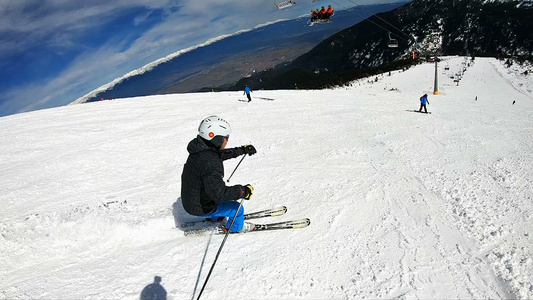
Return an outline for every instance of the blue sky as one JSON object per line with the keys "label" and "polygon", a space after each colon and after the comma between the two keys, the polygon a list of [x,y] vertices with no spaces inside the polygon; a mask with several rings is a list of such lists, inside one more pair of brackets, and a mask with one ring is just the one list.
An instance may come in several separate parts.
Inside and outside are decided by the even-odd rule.
{"label": "blue sky", "polygon": [[330,4],[338,10],[359,5],[398,2],[398,0],[337,0],[333,1],[323,0],[311,5],[309,0],[297,0],[297,5],[288,9],[278,10],[272,0],[112,0],[1,0],[0,5],[0,91],[0,117],[11,114],[65,105],[129,72],[177,51],[203,43],[209,39],[280,19],[291,19],[308,13],[311,8]]}

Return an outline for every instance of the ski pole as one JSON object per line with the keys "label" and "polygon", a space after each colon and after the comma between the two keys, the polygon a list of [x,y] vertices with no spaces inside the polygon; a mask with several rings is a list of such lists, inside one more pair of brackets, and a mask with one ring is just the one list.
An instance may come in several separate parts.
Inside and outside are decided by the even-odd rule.
{"label": "ski pole", "polygon": [[246,156],[246,154],[245,154],[236,167],[233,171],[229,178],[228,177],[227,182],[229,182],[231,178],[239,166]]}
{"label": "ski pole", "polygon": [[200,266],[198,277],[197,279],[191,300],[194,300],[194,295],[195,297],[196,292],[200,279],[201,274],[202,272],[203,266],[205,262],[211,240],[213,236],[213,234],[211,234],[209,238],[202,262]]}
{"label": "ski pole", "polygon": [[244,199],[241,199],[239,206],[229,227],[227,231],[219,249],[216,255],[213,263],[202,287],[197,298],[197,300],[199,300],[206,286],[209,279],[223,247],[230,233],[230,231],[242,206]]}

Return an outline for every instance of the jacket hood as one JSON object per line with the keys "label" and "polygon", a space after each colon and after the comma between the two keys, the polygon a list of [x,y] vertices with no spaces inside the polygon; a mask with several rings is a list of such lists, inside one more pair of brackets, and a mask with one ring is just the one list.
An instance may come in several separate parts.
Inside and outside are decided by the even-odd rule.
{"label": "jacket hood", "polygon": [[208,145],[201,137],[197,136],[196,138],[190,141],[187,147],[187,151],[192,154],[193,153],[197,153],[202,151],[211,150],[209,151],[219,152],[212,145]]}

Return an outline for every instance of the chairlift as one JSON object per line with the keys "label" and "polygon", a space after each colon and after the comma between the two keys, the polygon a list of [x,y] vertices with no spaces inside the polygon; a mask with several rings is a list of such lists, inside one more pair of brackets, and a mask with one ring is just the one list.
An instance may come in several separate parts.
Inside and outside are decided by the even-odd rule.
{"label": "chairlift", "polygon": [[316,24],[324,24],[331,23],[331,21],[328,17],[328,19],[318,19],[311,21],[312,20],[308,20],[307,24],[310,26],[314,26]]}
{"label": "chairlift", "polygon": [[[308,20],[307,23],[309,26],[313,26],[316,24],[322,24],[331,23],[331,18],[335,15],[335,11],[333,11],[333,13],[325,18],[321,19],[319,18],[313,20],[311,19]],[[317,0],[315,1],[319,1],[321,0]]]}
{"label": "chairlift", "polygon": [[389,38],[388,47],[391,48],[397,48],[398,46],[398,40],[394,39],[391,38],[391,34],[389,31]]}
{"label": "chairlift", "polygon": [[275,0],[274,3],[277,8],[281,10],[282,9],[290,7],[295,5],[296,3],[295,1],[289,0],[281,1],[277,1]]}

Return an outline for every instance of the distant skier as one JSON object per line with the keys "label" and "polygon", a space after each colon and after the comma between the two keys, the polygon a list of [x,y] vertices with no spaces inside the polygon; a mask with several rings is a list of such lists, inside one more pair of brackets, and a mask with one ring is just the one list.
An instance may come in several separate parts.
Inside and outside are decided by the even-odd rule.
{"label": "distant skier", "polygon": [[514,100],[512,104],[513,105],[517,102]]}
{"label": "distant skier", "polygon": [[[188,143],[187,149],[189,156],[184,167],[182,175],[181,196],[184,210],[191,215],[204,217],[216,220],[220,218],[228,217],[226,228],[230,226],[240,204],[234,200],[243,199],[250,200],[254,190],[250,184],[244,185],[226,186],[223,179],[224,175],[223,161],[246,154],[251,155],[257,153],[253,145],[247,145],[235,148],[225,149],[231,132],[231,127],[226,121],[216,116],[212,116],[204,119],[199,125],[197,137]],[[256,228],[254,224],[244,222],[244,208],[241,206],[230,232],[250,231]]]}
{"label": "distant skier", "polygon": [[245,93],[248,99],[248,102],[251,102],[251,97],[250,93],[252,92],[250,88],[247,85],[245,86],[244,95]]}
{"label": "distant skier", "polygon": [[427,113],[426,102],[429,105],[430,104],[428,98],[427,99],[428,95],[426,94],[424,94],[420,99],[421,106],[420,107],[419,112],[422,112],[422,108],[424,108],[425,113]]}

